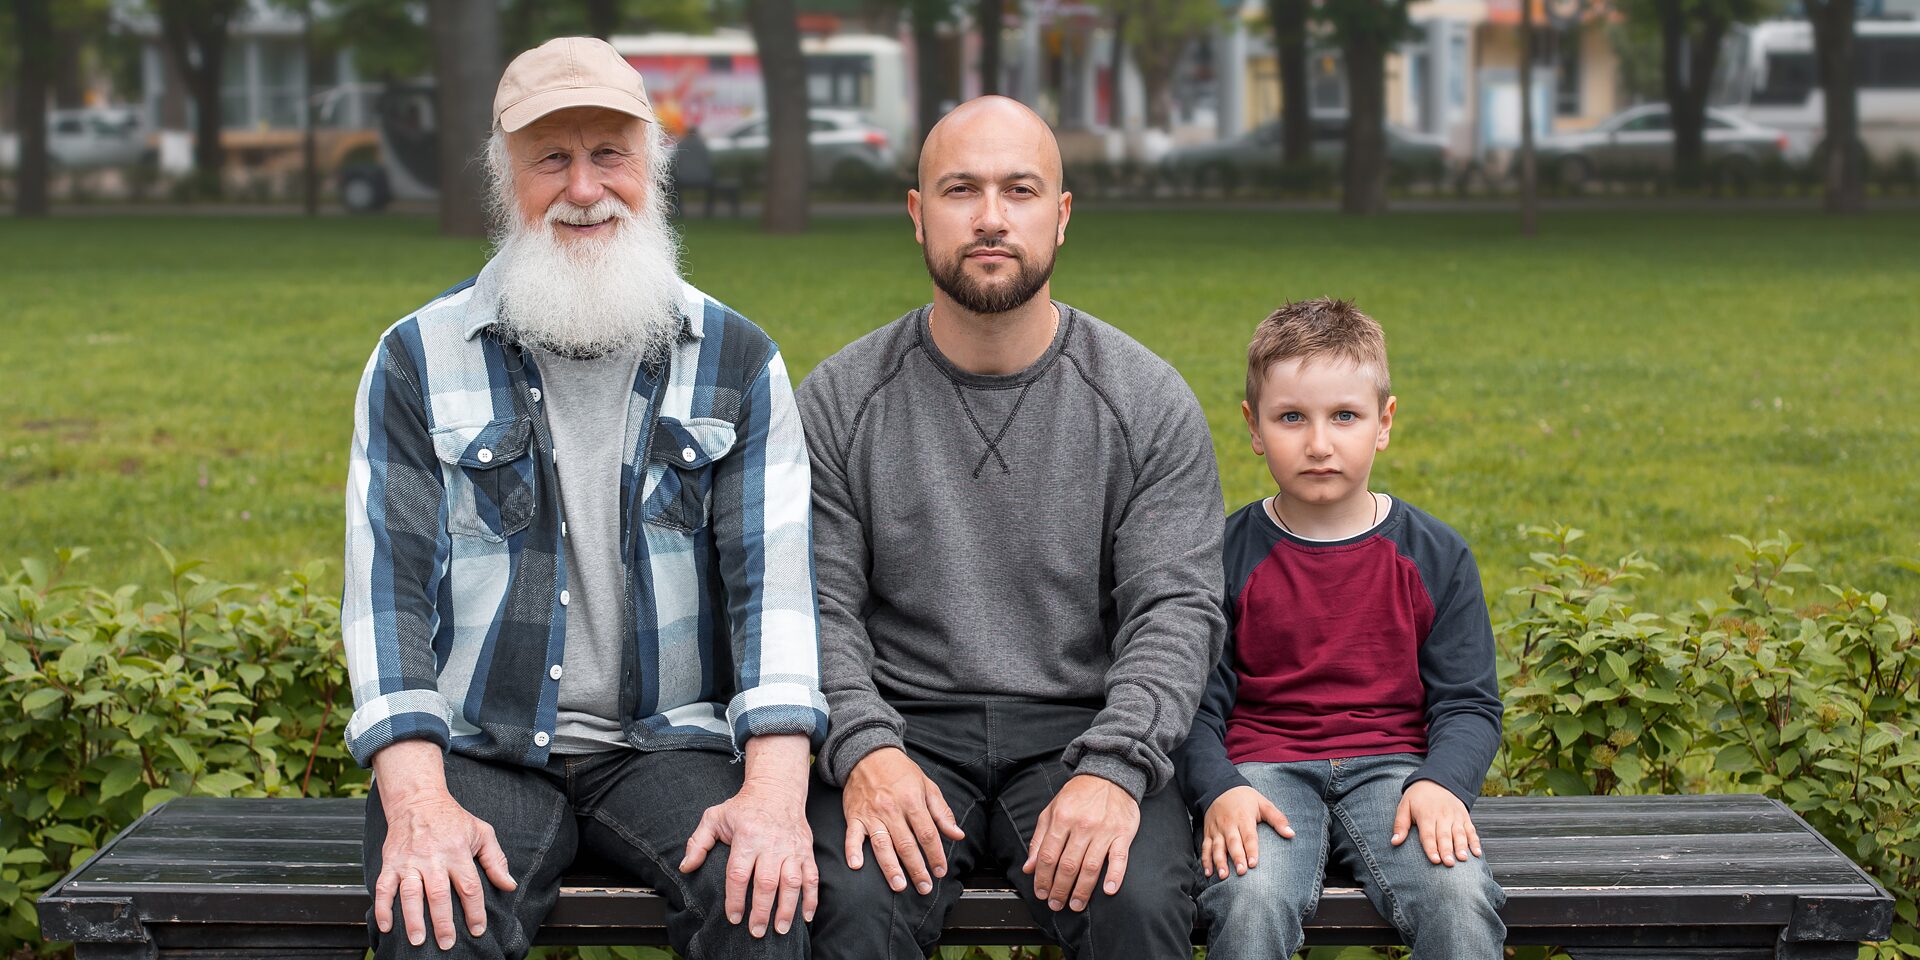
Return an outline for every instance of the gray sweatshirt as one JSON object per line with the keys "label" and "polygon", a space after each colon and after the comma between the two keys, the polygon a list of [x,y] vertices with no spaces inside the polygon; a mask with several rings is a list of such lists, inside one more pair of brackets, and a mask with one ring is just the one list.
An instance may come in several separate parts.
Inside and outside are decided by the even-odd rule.
{"label": "gray sweatshirt", "polygon": [[1059,303],[1060,319],[1052,346],[1031,368],[1006,376],[971,375],[950,363],[934,346],[925,306],[858,340],[817,366],[796,392],[813,466],[814,540],[820,612],[822,686],[830,707],[831,731],[819,759],[822,775],[837,785],[874,749],[902,744],[903,722],[889,700],[1074,702],[1101,708],[1090,728],[1069,746],[1064,760],[1078,772],[1103,777],[1139,797],[1170,782],[1170,752],[1185,739],[1210,667],[1224,644],[1221,545],[1223,510],[1209,428],[1194,395],[1172,367],[1117,329]]}

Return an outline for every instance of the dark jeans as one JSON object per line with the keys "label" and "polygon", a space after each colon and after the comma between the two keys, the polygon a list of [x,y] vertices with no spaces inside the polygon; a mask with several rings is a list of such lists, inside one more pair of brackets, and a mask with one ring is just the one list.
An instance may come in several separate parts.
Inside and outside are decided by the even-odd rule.
{"label": "dark jeans", "polygon": [[[763,940],[751,937],[747,924],[729,924],[723,906],[728,847],[716,846],[700,869],[689,875],[678,870],[686,842],[706,809],[731,797],[742,785],[743,768],[725,754],[690,750],[647,752],[623,750],[589,755],[557,756],[543,769],[482,762],[448,753],[445,767],[449,792],[467,811],[493,825],[518,889],[505,894],[482,877],[488,914],[486,934],[472,938],[455,899],[457,941],[451,952],[438,950],[430,925],[423,946],[409,945],[397,906],[391,933],[380,934],[369,912],[369,929],[377,958],[520,958],[527,953],[536,930],[557,901],[560,879],[579,849],[586,848],[658,891],[668,903],[668,935],[674,948],[687,958],[806,958],[806,926],[797,923],[784,937],[769,927]],[[368,801],[364,853],[369,891],[378,877],[387,825],[376,782]]]}
{"label": "dark jeans", "polygon": [[1198,873],[1189,817],[1175,790],[1165,789],[1142,800],[1140,824],[1121,891],[1109,897],[1098,887],[1085,912],[1055,911],[1033,894],[1032,877],[1021,871],[1037,817],[1074,772],[1060,761],[1063,749],[1089,726],[1097,710],[1082,706],[1001,702],[967,703],[893,703],[905,719],[906,752],[941,790],[967,837],[961,841],[942,840],[949,867],[929,895],[891,891],[869,853],[859,871],[847,869],[844,851],[846,824],[840,790],[815,779],[808,802],[821,881],[820,903],[812,929],[816,955],[834,960],[925,958],[938,944],[945,916],[963,894],[963,879],[990,864],[1019,892],[1042,931],[1078,960],[1125,957],[1146,960],[1185,960],[1190,957]]}

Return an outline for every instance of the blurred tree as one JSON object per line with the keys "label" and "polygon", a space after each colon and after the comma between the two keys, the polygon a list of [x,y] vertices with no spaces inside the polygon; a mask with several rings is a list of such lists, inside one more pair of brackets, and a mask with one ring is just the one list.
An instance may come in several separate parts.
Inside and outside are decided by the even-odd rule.
{"label": "blurred tree", "polygon": [[958,13],[952,0],[904,0],[914,45],[916,120],[921,142],[943,114],[943,94],[946,90],[943,69],[944,51],[941,43],[940,28],[956,21]]}
{"label": "blurred tree", "polygon": [[49,211],[48,185],[49,173],[47,110],[50,65],[47,46],[42,40],[51,29],[51,18],[48,0],[12,0],[12,33],[18,42],[15,118],[18,131],[18,157],[16,165],[14,209],[18,217],[44,217]]}
{"label": "blurred tree", "polygon": [[1173,74],[1186,48],[1222,20],[1223,8],[1217,0],[1101,0],[1112,17],[1116,36],[1122,37],[1141,76],[1147,127],[1163,130],[1171,129],[1172,116],[1170,90]]}
{"label": "blurred tree", "polygon": [[1695,189],[1705,183],[1707,168],[1704,148],[1705,113],[1712,81],[1725,38],[1733,24],[1755,21],[1775,6],[1774,0],[1617,0],[1628,16],[1657,25],[1661,42],[1662,91],[1667,102],[1674,137],[1673,152],[1674,183],[1682,189]]}
{"label": "blurred tree", "polygon": [[1005,12],[1005,0],[976,0],[975,19],[980,35],[979,81],[981,95],[999,94],[1002,71],[1002,53]]}
{"label": "blurred tree", "polygon": [[1858,103],[1856,30],[1857,4],[1852,0],[1803,0],[1815,39],[1817,67],[1824,105],[1824,141],[1816,154],[1823,168],[1826,210],[1836,213],[1857,213],[1865,209],[1865,150],[1859,135],[1860,120]]}
{"label": "blurred tree", "polygon": [[1323,0],[1319,13],[1332,25],[1334,38],[1343,49],[1348,87],[1348,115],[1343,156],[1342,212],[1353,214],[1384,213],[1387,205],[1388,158],[1385,131],[1385,56],[1409,31],[1408,0]]}
{"label": "blurred tree", "polygon": [[496,0],[430,0],[427,10],[436,84],[436,116],[439,171],[439,221],[442,234],[452,236],[483,236],[487,234],[485,164],[475,161],[491,131],[492,102],[503,69],[499,6]]}
{"label": "blurred tree", "polygon": [[206,197],[220,195],[225,153],[221,137],[223,129],[222,84],[229,28],[244,13],[245,0],[151,0],[160,23],[162,45],[194,102],[194,138],[193,155],[195,192]]}
{"label": "blurred tree", "polygon": [[1537,161],[1534,129],[1533,78],[1536,37],[1535,33],[1534,0],[1520,0],[1519,53],[1519,83],[1521,142],[1519,153],[1520,204],[1523,236],[1532,237],[1537,233]]}
{"label": "blurred tree", "polygon": [[805,63],[801,51],[797,17],[793,0],[747,0],[747,10],[760,64],[769,133],[762,226],[769,233],[801,233],[807,229],[809,176],[808,105]]}
{"label": "blurred tree", "polygon": [[1309,89],[1309,21],[1311,0],[1267,0],[1267,10],[1275,40],[1282,111],[1281,163],[1284,169],[1299,170],[1311,163],[1311,99]]}
{"label": "blurred tree", "polygon": [[430,71],[432,63],[424,2],[400,2],[393,0],[327,0],[316,21],[316,45],[327,48],[350,50],[357,73],[379,83],[425,75]]}

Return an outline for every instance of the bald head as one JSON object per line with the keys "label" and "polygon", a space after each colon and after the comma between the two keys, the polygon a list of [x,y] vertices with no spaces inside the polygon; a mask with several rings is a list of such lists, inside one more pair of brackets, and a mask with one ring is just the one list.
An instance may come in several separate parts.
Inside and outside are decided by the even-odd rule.
{"label": "bald head", "polygon": [[1005,177],[1008,173],[1030,173],[1056,193],[1062,189],[1062,162],[1058,144],[1050,127],[1027,106],[1008,97],[992,95],[968,100],[944,116],[929,133],[920,153],[918,172],[920,190],[934,190],[941,180],[959,176],[981,179]]}

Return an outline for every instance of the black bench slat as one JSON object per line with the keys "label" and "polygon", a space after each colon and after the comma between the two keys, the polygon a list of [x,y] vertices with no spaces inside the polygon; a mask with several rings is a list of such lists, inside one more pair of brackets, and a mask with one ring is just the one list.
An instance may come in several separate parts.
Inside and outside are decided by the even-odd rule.
{"label": "black bench slat", "polygon": [[[1808,903],[1840,904],[1819,916],[1844,916],[1854,926],[1820,927],[1817,936],[1866,935],[1891,919],[1891,899],[1853,864],[1778,803],[1760,795],[1714,797],[1486,798],[1474,810],[1494,871],[1509,893],[1504,911],[1513,944],[1682,948],[1722,945],[1764,949],[1808,914]],[[40,902],[43,929],[61,939],[106,929],[133,929],[164,947],[346,947],[363,943],[367,902],[360,861],[364,802],[356,799],[262,800],[187,798],[170,802],[142,819],[47,893]],[[577,865],[538,940],[543,943],[585,945],[664,943],[664,903],[652,893],[585,862]],[[947,921],[949,943],[1039,943],[1028,908],[997,876],[979,876]],[[1310,943],[1393,943],[1398,939],[1357,888],[1329,886],[1309,927]],[[114,926],[81,922],[104,908],[131,911]]]}

